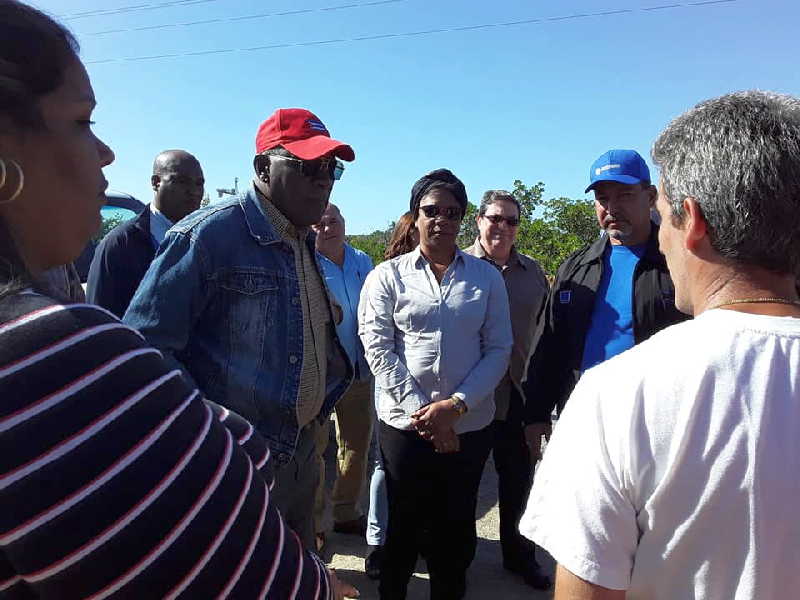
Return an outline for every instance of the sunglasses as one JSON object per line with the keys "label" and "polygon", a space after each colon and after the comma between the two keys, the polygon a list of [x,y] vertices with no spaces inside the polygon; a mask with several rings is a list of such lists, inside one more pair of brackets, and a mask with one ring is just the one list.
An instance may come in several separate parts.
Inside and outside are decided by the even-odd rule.
{"label": "sunglasses", "polygon": [[449,220],[460,220],[462,217],[462,212],[460,208],[452,207],[441,208],[434,205],[419,206],[419,210],[422,211],[427,218],[434,218],[440,215]]}
{"label": "sunglasses", "polygon": [[316,177],[321,173],[327,173],[330,178],[334,180],[340,180],[345,169],[344,164],[339,160],[333,157],[326,157],[310,160],[306,160],[279,154],[267,154],[271,159],[275,158],[289,161],[297,165],[301,173],[310,178]]}
{"label": "sunglasses", "polygon": [[519,217],[505,217],[501,215],[483,215],[484,218],[488,219],[491,223],[495,224],[499,224],[504,221],[511,227],[515,227],[519,225],[520,221]]}

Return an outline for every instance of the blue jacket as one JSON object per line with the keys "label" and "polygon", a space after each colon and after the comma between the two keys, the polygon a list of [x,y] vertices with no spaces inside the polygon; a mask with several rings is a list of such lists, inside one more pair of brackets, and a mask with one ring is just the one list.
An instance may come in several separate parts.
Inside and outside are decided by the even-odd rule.
{"label": "blue jacket", "polygon": [[[144,334],[150,343],[179,365],[210,400],[226,406],[245,417],[267,438],[278,462],[286,463],[294,452],[299,432],[296,407],[303,357],[303,323],[298,281],[292,248],[282,241],[265,214],[253,187],[237,197],[196,211],[171,228],[125,314],[124,321]],[[326,419],[353,379],[353,369],[337,337],[332,313],[325,400],[319,418]],[[310,234],[306,242],[314,254],[314,237]]]}
{"label": "blue jacket", "polygon": [[155,255],[157,247],[150,232],[150,209],[149,205],[134,218],[119,225],[105,236],[95,251],[89,270],[86,293],[88,302],[102,306],[121,318],[125,312],[133,296]]}

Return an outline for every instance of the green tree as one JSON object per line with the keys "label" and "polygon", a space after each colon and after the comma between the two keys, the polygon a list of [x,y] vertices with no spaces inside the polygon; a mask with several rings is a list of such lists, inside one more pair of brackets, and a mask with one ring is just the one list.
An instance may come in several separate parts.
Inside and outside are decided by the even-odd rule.
{"label": "green tree", "polygon": [[369,255],[375,265],[376,265],[384,260],[384,252],[394,226],[393,222],[388,229],[383,231],[377,230],[370,234],[360,235],[350,235],[346,236],[346,240],[351,246],[364,252]]}
{"label": "green tree", "polygon": [[543,200],[545,186],[541,181],[527,188],[521,180],[515,180],[513,193],[521,205],[522,215],[517,241],[517,249],[537,260],[547,274],[554,276],[559,266],[569,254],[596,239],[599,230],[592,201],[585,199],[574,199],[562,197]]}
{"label": "green tree", "polygon": [[476,221],[476,217],[478,213],[478,207],[472,203],[468,202],[465,215],[462,221],[459,233],[457,237],[457,246],[462,249],[470,246],[474,243],[478,236],[478,230]]}
{"label": "green tree", "polygon": [[100,228],[93,238],[94,241],[99,241],[115,227],[127,219],[120,215],[110,215],[112,216],[102,218],[102,222]]}

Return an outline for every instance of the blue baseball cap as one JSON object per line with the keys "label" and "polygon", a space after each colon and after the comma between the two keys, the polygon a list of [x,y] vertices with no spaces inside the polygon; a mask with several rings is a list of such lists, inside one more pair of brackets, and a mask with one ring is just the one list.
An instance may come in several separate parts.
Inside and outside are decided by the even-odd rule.
{"label": "blue baseball cap", "polygon": [[645,182],[649,184],[651,182],[649,170],[643,158],[635,150],[613,149],[605,153],[594,162],[590,170],[590,185],[586,188],[585,193],[593,190],[597,183],[604,181],[613,181],[629,185]]}

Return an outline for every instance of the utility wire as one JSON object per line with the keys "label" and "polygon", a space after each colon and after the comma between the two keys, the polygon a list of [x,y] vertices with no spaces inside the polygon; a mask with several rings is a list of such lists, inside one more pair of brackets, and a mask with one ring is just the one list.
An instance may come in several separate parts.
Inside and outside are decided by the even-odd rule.
{"label": "utility wire", "polygon": [[97,36],[129,32],[136,32],[172,28],[189,27],[198,25],[229,22],[236,22],[267,18],[289,16],[319,12],[328,12],[347,9],[370,7],[406,2],[408,0],[374,0],[369,2],[352,3],[316,8],[299,9],[277,12],[229,17],[224,17],[195,21],[144,26],[129,28],[121,28],[78,34],[82,36]]}
{"label": "utility wire", "polygon": [[629,9],[609,9],[596,12],[547,17],[532,18],[498,23],[488,23],[466,26],[457,26],[398,33],[386,33],[347,38],[342,38],[300,42],[292,42],[240,48],[231,48],[122,58],[102,59],[86,61],[86,64],[97,64],[131,62],[151,60],[160,60],[179,57],[191,57],[239,52],[252,52],[276,49],[350,43],[395,38],[406,38],[443,33],[482,30],[523,25],[542,24],[587,18],[605,17],[640,12],[650,12],[678,8],[694,8],[735,3],[740,0],[706,0],[694,2],[667,4],[643,8]]}
{"label": "utility wire", "polygon": [[108,16],[133,12],[147,11],[178,6],[191,6],[220,1],[218,0],[172,0],[172,1],[148,4],[141,4],[115,8],[111,9],[98,9],[69,14],[59,15],[57,18],[64,21],[73,20],[90,17],[103,16]]}

